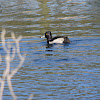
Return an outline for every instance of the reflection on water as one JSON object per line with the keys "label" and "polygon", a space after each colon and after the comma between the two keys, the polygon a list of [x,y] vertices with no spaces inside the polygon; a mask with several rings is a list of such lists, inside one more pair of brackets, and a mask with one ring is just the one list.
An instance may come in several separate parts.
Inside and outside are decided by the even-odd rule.
{"label": "reflection on water", "polygon": [[[16,0],[18,1],[11,0],[7,1],[1,0],[0,3],[0,29],[6,28],[8,33],[6,36],[10,38],[9,32],[14,30],[16,36],[23,35],[23,39],[20,43],[21,53],[26,55],[26,59],[23,65],[13,78],[12,82],[15,94],[18,96],[18,100],[23,99],[27,99],[32,92],[34,95],[33,99],[37,99],[42,100],[46,99],[53,100],[53,99],[58,100],[63,98],[63,100],[70,99],[77,99],[81,100],[86,99],[91,99],[95,100],[100,98],[99,84],[100,82],[100,74],[99,70],[100,62],[100,23],[99,25],[100,20],[99,16],[100,10],[100,1],[98,0],[60,0],[43,0],[45,1],[37,0]],[[46,43],[46,39],[41,39],[40,37],[46,30],[50,30],[55,35],[61,35],[68,36],[72,43],[68,44],[59,44],[49,45]],[[3,99],[8,99],[6,98],[12,99],[9,92],[7,85],[5,85],[5,89]],[[0,75],[1,77],[5,66],[4,59],[0,66]],[[5,53],[0,43],[0,53],[4,58]],[[18,60],[16,59],[11,66],[15,66],[18,64]],[[7,39],[7,41],[11,41],[11,39]]]}

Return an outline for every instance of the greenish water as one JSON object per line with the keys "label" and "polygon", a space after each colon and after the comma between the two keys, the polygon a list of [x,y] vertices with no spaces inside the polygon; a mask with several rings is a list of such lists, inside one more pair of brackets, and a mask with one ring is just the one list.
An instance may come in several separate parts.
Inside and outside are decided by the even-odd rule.
{"label": "greenish water", "polygon": [[[24,100],[28,99],[31,93],[34,94],[32,100],[100,100],[100,9],[99,4],[100,6],[100,1],[98,0],[41,0],[16,0],[18,1],[12,0],[0,0],[0,31],[4,27],[7,31],[7,37],[10,37],[10,32],[13,31],[16,36],[22,35],[23,39],[21,40],[20,45],[21,54],[26,54],[25,62],[18,72],[15,75],[12,79],[13,88],[18,100]],[[40,38],[47,30],[52,31],[53,35],[61,35],[68,36],[71,41],[70,45],[60,44],[55,44],[51,46],[47,46],[46,39]],[[5,62],[4,57],[6,53],[3,49],[0,43],[0,53],[3,59],[2,63],[0,65],[0,77],[5,69]],[[10,93],[6,82],[5,86],[3,98],[5,100],[13,100]],[[13,68],[17,66],[20,60],[16,57],[10,67]],[[8,39],[5,41],[12,41],[12,39]]]}

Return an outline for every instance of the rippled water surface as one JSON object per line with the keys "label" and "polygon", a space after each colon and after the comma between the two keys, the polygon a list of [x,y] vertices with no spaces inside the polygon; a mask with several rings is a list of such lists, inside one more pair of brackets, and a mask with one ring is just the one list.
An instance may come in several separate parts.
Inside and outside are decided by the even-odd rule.
{"label": "rippled water surface", "polygon": [[[100,0],[15,0],[0,0],[0,29],[5,28],[7,32],[6,37],[6,41],[12,42],[10,43],[14,45],[14,44],[10,38],[10,32],[13,31],[17,37],[22,34],[23,38],[20,42],[20,52],[26,56],[24,63],[17,73],[13,76],[12,80],[12,84],[14,92],[17,96],[17,100],[24,100],[28,99],[31,93],[34,94],[32,100],[100,100],[100,6]],[[45,38],[40,38],[47,30],[52,31],[53,36],[60,35],[68,36],[72,43],[68,44],[61,44],[47,45]],[[0,52],[2,59],[0,66],[0,78],[6,66],[4,58],[6,54],[0,42]],[[7,81],[5,85],[3,97],[4,100],[11,100],[13,99],[10,92],[8,88]],[[19,60],[17,56],[16,57],[11,64],[11,69],[18,66]]]}

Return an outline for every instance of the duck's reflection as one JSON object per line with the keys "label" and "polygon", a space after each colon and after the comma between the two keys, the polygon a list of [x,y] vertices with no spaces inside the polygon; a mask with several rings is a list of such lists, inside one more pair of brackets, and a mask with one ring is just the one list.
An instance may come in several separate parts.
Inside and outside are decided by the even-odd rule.
{"label": "duck's reflection", "polygon": [[51,44],[46,44],[46,51],[45,49],[46,53],[45,56],[53,56],[53,48],[52,50],[53,45]]}
{"label": "duck's reflection", "polygon": [[45,55],[46,56],[54,56],[59,53],[62,52],[63,49],[63,52],[67,52],[65,51],[69,52],[68,51],[69,44],[68,43],[66,44],[46,44],[45,48],[46,46],[45,52],[46,50]]}
{"label": "duck's reflection", "polygon": [[53,44],[48,44],[47,43],[46,48],[50,48],[53,47]]}

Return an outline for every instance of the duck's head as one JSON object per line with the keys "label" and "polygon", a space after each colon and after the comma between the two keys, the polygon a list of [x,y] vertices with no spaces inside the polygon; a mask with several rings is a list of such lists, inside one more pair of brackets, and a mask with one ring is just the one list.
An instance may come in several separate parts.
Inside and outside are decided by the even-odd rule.
{"label": "duck's head", "polygon": [[47,38],[47,40],[51,40],[52,38],[52,36],[51,31],[47,31],[45,34],[45,38]]}

